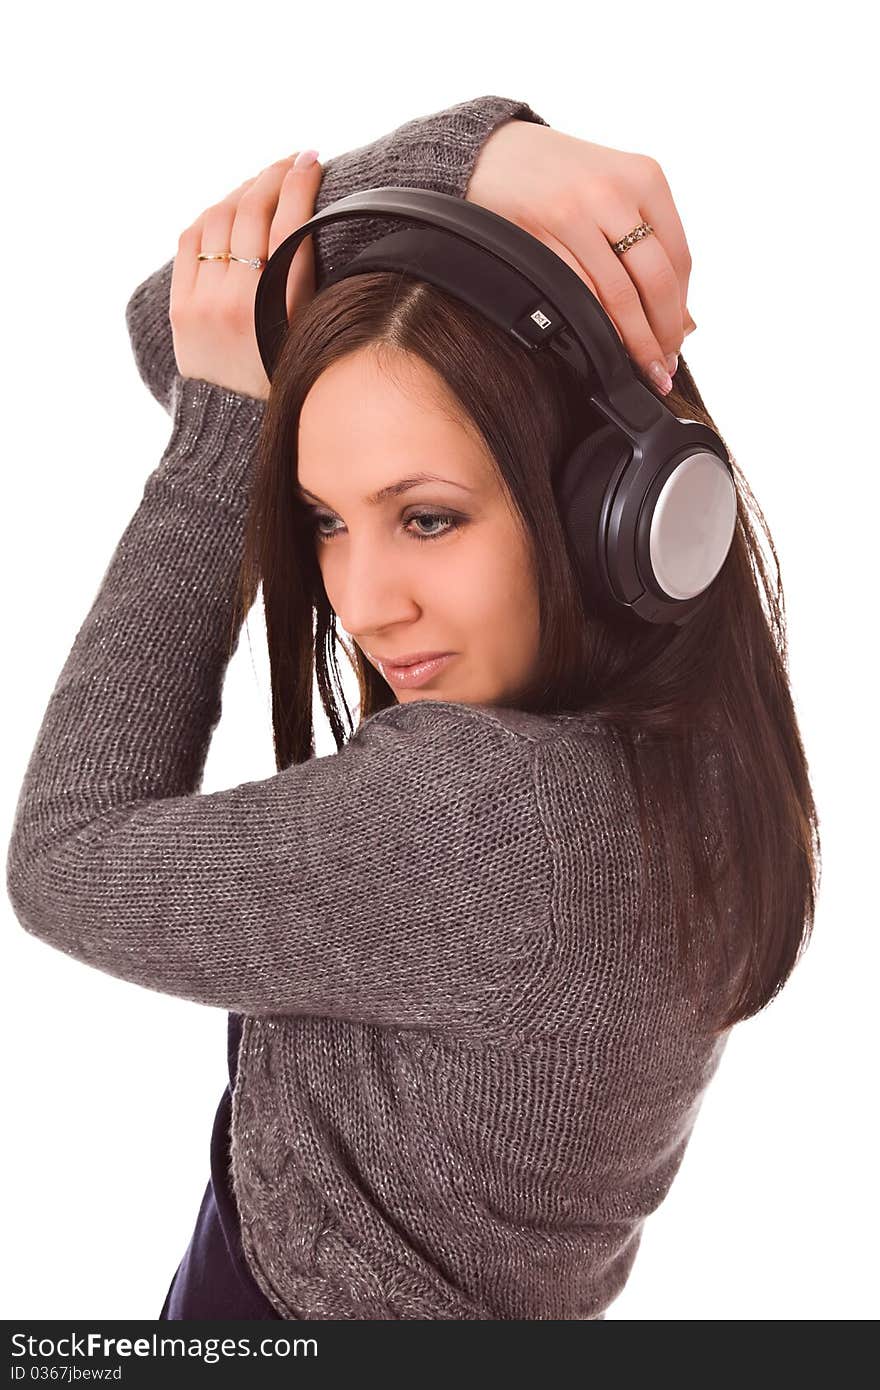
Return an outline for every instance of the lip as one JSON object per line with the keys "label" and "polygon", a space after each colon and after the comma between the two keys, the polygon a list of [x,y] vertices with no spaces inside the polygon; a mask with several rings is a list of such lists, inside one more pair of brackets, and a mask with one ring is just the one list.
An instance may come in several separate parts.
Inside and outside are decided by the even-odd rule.
{"label": "lip", "polygon": [[445,651],[434,649],[436,650],[420,650],[405,654],[397,658],[391,658],[368,652],[367,655],[376,662],[384,666],[403,667],[428,661],[451,654]]}
{"label": "lip", "polygon": [[405,661],[390,662],[378,657],[372,658],[378,665],[383,676],[389,683],[402,688],[418,687],[428,682],[447,665],[456,653],[422,653],[410,654]]}

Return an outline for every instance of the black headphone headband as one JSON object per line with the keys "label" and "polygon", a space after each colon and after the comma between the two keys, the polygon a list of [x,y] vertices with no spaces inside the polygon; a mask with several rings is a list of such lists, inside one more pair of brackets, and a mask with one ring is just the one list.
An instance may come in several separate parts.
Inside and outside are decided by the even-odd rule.
{"label": "black headphone headband", "polygon": [[[290,265],[301,241],[321,225],[340,218],[370,215],[421,221],[444,230],[486,253],[477,260],[487,278],[485,291],[479,278],[470,273],[453,288],[465,298],[485,299],[474,305],[524,345],[534,348],[556,339],[555,345],[582,371],[583,361],[564,336],[566,324],[599,378],[603,393],[614,404],[620,428],[647,429],[662,407],[650,390],[634,378],[631,363],[604,308],[569,266],[529,232],[489,210],[446,194],[406,187],[383,187],[355,192],[327,206],[282,242],[264,267],[257,289],[255,312],[257,341],[267,376],[270,380],[287,330],[286,289]],[[493,273],[497,265],[508,270],[495,288]],[[566,304],[564,315],[557,306]]]}
{"label": "black headphone headband", "polygon": [[379,239],[326,279],[320,289],[340,279],[378,269],[400,270],[443,288],[469,304],[531,351],[550,346],[583,378],[589,400],[610,424],[580,444],[560,473],[557,494],[571,544],[591,596],[631,610],[649,622],[684,622],[696,611],[728,553],[735,526],[736,498],[728,454],[718,435],[700,422],[676,418],[637,376],[615,328],[596,297],[565,262],[530,233],[485,208],[445,194],[407,187],[383,187],[356,192],[332,203],[289,235],[269,258],[258,282],[255,305],[255,337],[270,381],[288,330],[286,295],[290,265],[301,241],[323,224],[344,217],[384,216],[428,224],[435,230],[405,229]]}

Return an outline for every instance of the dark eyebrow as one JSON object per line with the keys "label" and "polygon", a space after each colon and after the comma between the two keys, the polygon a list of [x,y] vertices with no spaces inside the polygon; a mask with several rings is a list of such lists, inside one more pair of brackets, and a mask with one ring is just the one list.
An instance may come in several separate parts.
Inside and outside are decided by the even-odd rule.
{"label": "dark eyebrow", "polygon": [[[475,491],[466,485],[425,472],[401,479],[380,489],[375,493],[367,497],[367,502],[371,505],[377,505],[388,498],[397,496],[421,484],[429,482],[447,483],[468,492]],[[298,494],[302,497],[322,505],[327,505],[319,498],[297,483],[295,487]]]}

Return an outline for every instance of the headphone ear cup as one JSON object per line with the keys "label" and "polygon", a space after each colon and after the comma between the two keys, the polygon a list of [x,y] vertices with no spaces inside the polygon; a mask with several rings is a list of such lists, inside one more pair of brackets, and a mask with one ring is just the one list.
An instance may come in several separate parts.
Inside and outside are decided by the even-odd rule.
{"label": "headphone ear cup", "polygon": [[608,578],[602,517],[604,499],[612,480],[621,472],[631,457],[631,447],[614,425],[607,423],[580,441],[559,468],[554,471],[553,488],[572,558],[586,603],[591,606],[600,601],[610,608],[617,606]]}

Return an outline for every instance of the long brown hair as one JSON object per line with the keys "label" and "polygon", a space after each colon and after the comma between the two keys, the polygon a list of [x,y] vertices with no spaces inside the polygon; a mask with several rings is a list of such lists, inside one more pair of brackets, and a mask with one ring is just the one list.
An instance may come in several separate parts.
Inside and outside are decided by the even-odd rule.
{"label": "long brown hair", "polygon": [[[369,662],[343,639],[326,596],[305,509],[295,498],[299,414],[307,394],[322,372],[345,355],[367,348],[390,363],[395,353],[415,354],[447,384],[466,421],[478,427],[532,542],[541,613],[540,651],[533,681],[516,705],[539,712],[582,711],[616,730],[637,794],[644,863],[652,839],[662,836],[674,885],[679,958],[683,966],[697,962],[699,910],[710,913],[706,935],[723,1003],[716,1034],[761,1010],[783,986],[811,935],[820,871],[819,824],[788,681],[784,597],[775,547],[759,507],[733,458],[738,498],[734,542],[707,604],[684,626],[647,624],[625,612],[618,616],[596,611],[579,580],[553,493],[552,467],[590,429],[605,425],[567,364],[552,352],[527,351],[460,300],[401,272],[374,272],[345,279],[320,291],[294,317],[273,375],[256,457],[231,643],[262,585],[271,673],[273,737],[278,770],[315,755],[311,692],[315,681],[338,750],[355,729],[336,662],[339,645],[357,674],[361,720],[397,701],[394,692]],[[672,393],[663,401],[676,416],[699,420],[717,431],[681,355]],[[722,832],[711,834],[708,805],[716,792],[727,809]],[[776,572],[771,583],[752,515],[765,535]]]}

